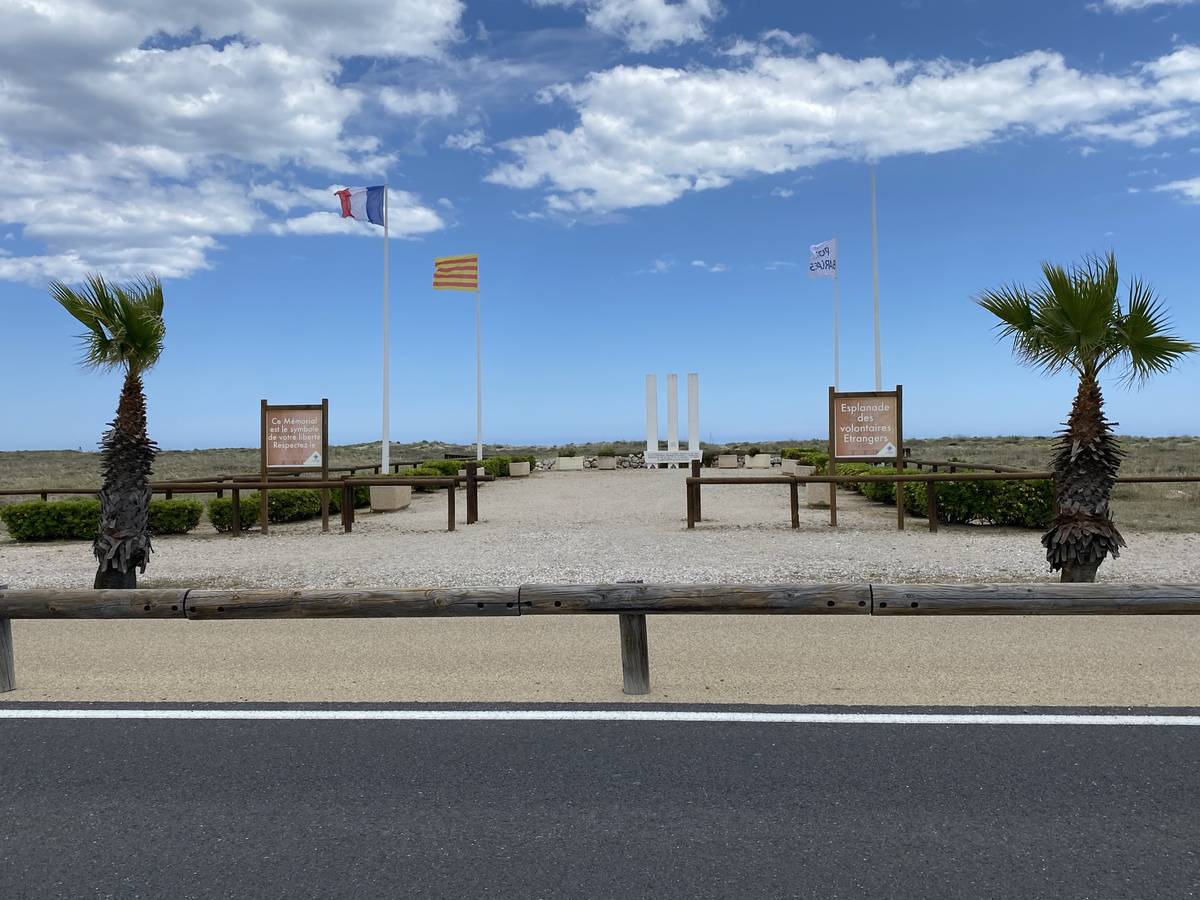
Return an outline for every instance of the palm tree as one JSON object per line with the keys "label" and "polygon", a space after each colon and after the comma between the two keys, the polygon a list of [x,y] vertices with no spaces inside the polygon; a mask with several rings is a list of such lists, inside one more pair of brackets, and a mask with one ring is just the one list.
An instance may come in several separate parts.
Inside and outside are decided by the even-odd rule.
{"label": "palm tree", "polygon": [[101,440],[101,461],[103,480],[99,529],[92,546],[99,565],[94,588],[135,588],[138,570],[144,573],[152,549],[148,523],[151,492],[148,479],[158,447],[147,437],[142,374],[154,365],[162,352],[165,330],[162,314],[164,301],[161,283],[153,274],[127,284],[110,284],[96,273],[88,276],[79,291],[57,280],[50,284],[51,297],[87,328],[80,337],[84,350],[83,366],[102,370],[124,369],[125,376],[115,418]]}
{"label": "palm tree", "polygon": [[1021,362],[1050,375],[1070,369],[1078,373],[1079,385],[1074,404],[1054,452],[1053,465],[1056,514],[1052,527],[1042,538],[1052,570],[1061,570],[1063,582],[1094,582],[1099,565],[1110,554],[1115,558],[1125,543],[1112,520],[1108,505],[1123,453],[1104,415],[1099,376],[1108,366],[1120,366],[1124,385],[1137,384],[1166,371],[1198,347],[1172,334],[1166,313],[1150,286],[1136,278],[1130,283],[1124,307],[1118,297],[1119,281],[1115,256],[1110,252],[1105,258],[1092,256],[1070,268],[1042,263],[1043,282],[1031,290],[1016,284],[981,293],[976,302],[1001,320],[997,327],[1002,338],[1012,338],[1014,355]]}

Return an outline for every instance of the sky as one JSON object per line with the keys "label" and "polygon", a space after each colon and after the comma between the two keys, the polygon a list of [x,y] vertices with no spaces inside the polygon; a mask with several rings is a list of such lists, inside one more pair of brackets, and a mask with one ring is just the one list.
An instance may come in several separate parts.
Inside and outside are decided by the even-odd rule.
{"label": "sky", "polygon": [[[0,449],[93,448],[114,411],[121,376],[80,369],[77,324],[49,298],[47,283],[97,272],[117,281],[153,272],[165,279],[165,353],[146,379],[151,435],[166,449],[257,445],[259,402],[329,402],[333,444],[380,438],[384,240],[378,227],[340,218],[334,191],[346,186],[390,184],[391,436],[394,441],[475,439],[474,297],[430,289],[435,256],[480,253],[485,441],[517,443],[636,439],[644,434],[644,375],[699,372],[702,438],[715,441],[824,437],[832,369],[832,283],[807,277],[808,245],[837,236],[841,295],[841,388],[873,390],[870,173],[876,171],[883,386],[904,384],[906,436],[1051,434],[1067,415],[1075,385],[1020,368],[974,299],[984,289],[1038,281],[1042,260],[1064,263],[1113,250],[1123,275],[1151,281],[1184,337],[1200,341],[1200,3],[1193,0],[920,0],[820,3],[803,0],[200,0],[0,0],[0,285],[4,362]],[[1200,358],[1135,390],[1105,381],[1108,413],[1123,433],[1154,435],[1200,432]]]}

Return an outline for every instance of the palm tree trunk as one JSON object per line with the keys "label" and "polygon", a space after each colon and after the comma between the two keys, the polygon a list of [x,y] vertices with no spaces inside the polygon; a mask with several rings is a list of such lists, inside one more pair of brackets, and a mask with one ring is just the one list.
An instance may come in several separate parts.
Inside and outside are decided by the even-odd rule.
{"label": "palm tree trunk", "polygon": [[99,562],[94,584],[95,588],[136,588],[138,570],[144,572],[152,549],[148,523],[150,497],[149,478],[157,447],[147,438],[145,401],[140,377],[135,370],[126,374],[115,419],[101,440],[103,484],[100,494],[101,509],[99,529],[92,548]]}
{"label": "palm tree trunk", "polygon": [[1053,525],[1042,538],[1052,570],[1061,570],[1062,582],[1093,582],[1101,562],[1109,555],[1116,557],[1125,543],[1112,521],[1108,505],[1123,454],[1103,413],[1103,400],[1099,385],[1094,376],[1084,374],[1081,379],[1073,407],[1055,452],[1053,467],[1057,511]]}

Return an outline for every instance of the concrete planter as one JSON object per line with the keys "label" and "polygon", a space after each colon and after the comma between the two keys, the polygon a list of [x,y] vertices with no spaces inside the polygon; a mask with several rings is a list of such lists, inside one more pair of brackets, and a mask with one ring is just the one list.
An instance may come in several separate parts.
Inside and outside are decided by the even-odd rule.
{"label": "concrete planter", "polygon": [[528,461],[514,462],[509,462],[509,475],[512,477],[528,477],[530,474],[530,464]]}
{"label": "concrete planter", "polygon": [[767,469],[771,467],[771,455],[762,453],[755,455],[746,455],[746,467],[753,469]]}
{"label": "concrete planter", "polygon": [[783,458],[781,461],[781,473],[785,475],[793,475],[797,474],[798,460],[793,459]]}
{"label": "concrete planter", "polygon": [[555,471],[582,471],[584,467],[584,457],[557,457],[554,467]]}
{"label": "concrete planter", "polygon": [[608,457],[602,456],[597,458],[596,468],[603,470],[615,470],[617,467],[617,462],[615,457]]}
{"label": "concrete planter", "polygon": [[801,465],[796,461],[791,461],[797,463],[794,473],[798,476],[816,474],[816,467],[809,465]]}
{"label": "concrete planter", "polygon": [[406,508],[410,505],[412,496],[412,487],[401,485],[370,486],[370,500],[372,512],[390,512]]}
{"label": "concrete planter", "polygon": [[825,483],[810,483],[806,484],[806,503],[809,508],[829,508],[830,485]]}
{"label": "concrete planter", "polygon": [[735,454],[720,454],[717,458],[717,467],[724,469],[734,469],[738,467],[738,456]]}

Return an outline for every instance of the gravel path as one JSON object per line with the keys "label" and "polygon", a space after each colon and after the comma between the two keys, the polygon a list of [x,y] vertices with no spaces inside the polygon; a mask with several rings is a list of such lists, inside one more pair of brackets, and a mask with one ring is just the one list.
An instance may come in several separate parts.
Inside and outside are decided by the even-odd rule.
{"label": "gravel path", "polygon": [[[839,528],[830,529],[825,510],[801,508],[801,530],[788,528],[787,490],[774,486],[712,486],[704,489],[705,520],[693,533],[685,530],[683,472],[674,469],[539,474],[527,479],[502,479],[481,489],[481,523],[465,526],[465,502],[459,497],[459,529],[446,533],[444,494],[416,494],[410,509],[390,514],[359,513],[353,534],[321,534],[317,520],[273,527],[268,537],[253,533],[237,539],[213,533],[206,523],[192,535],[160,538],[143,586],[334,587],[505,585],[541,582],[600,582],[631,578],[675,582],[834,582],[838,581],[933,582],[1037,581],[1051,578],[1036,531],[974,527],[945,527],[930,535],[923,519],[910,519],[903,534],[895,529],[894,511],[848,493],[839,494]],[[1128,552],[1101,568],[1103,580],[1135,582],[1200,581],[1200,534],[1128,533]],[[0,538],[0,583],[32,587],[87,586],[95,570],[85,542],[20,545]]]}

